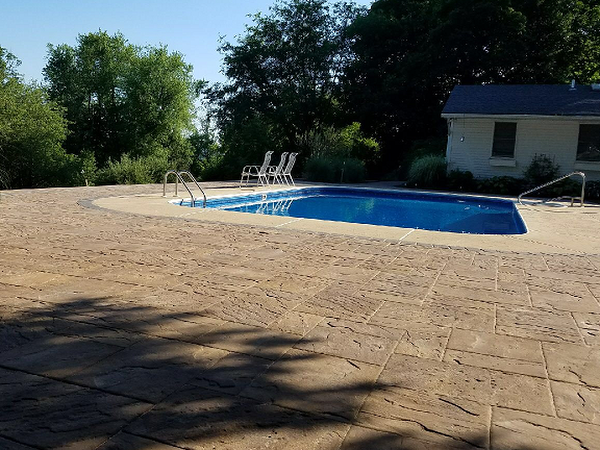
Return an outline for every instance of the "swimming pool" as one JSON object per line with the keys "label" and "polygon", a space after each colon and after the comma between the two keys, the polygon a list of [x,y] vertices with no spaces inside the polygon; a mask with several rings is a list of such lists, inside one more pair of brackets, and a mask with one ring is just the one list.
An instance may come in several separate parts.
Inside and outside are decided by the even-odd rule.
{"label": "swimming pool", "polygon": [[464,196],[357,188],[325,187],[311,187],[222,197],[210,198],[207,202],[207,208],[217,208],[223,210],[345,222],[462,233],[485,234],[522,234],[526,232],[526,227],[513,202],[506,200]]}

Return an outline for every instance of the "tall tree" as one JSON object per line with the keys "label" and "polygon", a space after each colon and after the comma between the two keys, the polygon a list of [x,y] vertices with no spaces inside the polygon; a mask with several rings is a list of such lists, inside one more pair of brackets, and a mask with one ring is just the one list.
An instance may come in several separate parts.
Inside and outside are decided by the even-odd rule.
{"label": "tall tree", "polygon": [[354,112],[367,131],[374,134],[382,143],[383,161],[388,165],[397,163],[415,140],[444,135],[445,129],[440,113],[448,94],[456,84],[515,83],[564,83],[576,76],[580,82],[591,82],[598,76],[600,65],[600,9],[595,0],[378,0],[372,6],[367,16],[358,18],[351,27],[354,57],[345,74],[344,90],[346,107]]}
{"label": "tall tree", "polygon": [[168,154],[173,158],[188,158],[191,151],[183,136],[192,123],[196,90],[191,74],[191,66],[185,63],[180,53],[168,53],[166,47],[137,47],[129,44],[121,34],[108,35],[105,31],[78,36],[78,45],[72,47],[67,45],[49,46],[48,63],[44,70],[48,91],[51,97],[65,107],[70,131],[66,144],[67,150],[72,153],[92,152],[101,166],[110,158],[117,159],[124,153],[134,157],[158,153]]}
{"label": "tall tree", "polygon": [[214,86],[209,91],[209,97],[217,107],[217,117],[223,143],[230,155],[237,155],[243,161],[260,158],[266,147],[279,146],[294,147],[297,143],[298,137],[314,129],[335,123],[339,107],[336,99],[338,84],[348,52],[344,31],[357,15],[360,10],[348,4],[340,3],[332,6],[325,0],[288,0],[276,2],[267,15],[257,14],[253,17],[254,24],[247,27],[244,35],[235,44],[224,42],[220,49],[224,56],[224,72],[228,79],[227,84]]}
{"label": "tall tree", "polygon": [[61,146],[68,130],[59,107],[48,99],[44,91],[36,86],[24,83],[17,69],[20,61],[5,49],[0,46],[0,187],[18,188],[25,187],[40,187],[70,184],[74,181],[71,176],[75,169],[76,159],[71,155],[67,155]]}

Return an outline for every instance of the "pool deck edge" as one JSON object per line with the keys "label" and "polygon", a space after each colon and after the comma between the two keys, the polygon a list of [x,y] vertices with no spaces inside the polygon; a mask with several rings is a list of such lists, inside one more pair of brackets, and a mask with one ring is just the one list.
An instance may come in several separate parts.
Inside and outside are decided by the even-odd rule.
{"label": "pool deck edge", "polygon": [[[262,215],[197,208],[184,208],[171,202],[173,197],[162,197],[162,189],[157,186],[157,194],[131,195],[93,199],[88,202],[97,207],[121,213],[220,223],[298,231],[335,234],[368,238],[392,240],[425,245],[471,248],[508,252],[573,254],[600,254],[600,205],[589,204],[584,207],[556,207],[536,205],[516,205],[529,231],[524,235],[478,235],[422,230],[418,229],[348,223],[308,219],[292,220],[288,217]],[[260,188],[251,190],[235,188],[217,189],[208,187],[205,194],[209,197],[257,192],[282,188]],[[372,187],[381,188],[380,183]],[[316,186],[312,184],[297,187]]]}

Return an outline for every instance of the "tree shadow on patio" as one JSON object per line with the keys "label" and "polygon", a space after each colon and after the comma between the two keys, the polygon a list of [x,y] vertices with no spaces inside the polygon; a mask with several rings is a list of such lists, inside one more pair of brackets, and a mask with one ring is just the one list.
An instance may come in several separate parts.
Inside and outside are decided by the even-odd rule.
{"label": "tree shadow on patio", "polygon": [[[342,406],[355,410],[372,388],[372,383],[351,375],[361,371],[349,363],[344,377],[325,386],[284,383],[295,370],[324,356],[303,351],[285,357],[285,363],[275,362],[298,341],[299,337],[261,328],[222,322],[186,313],[169,313],[163,310],[108,298],[80,298],[53,303],[22,299],[3,305],[0,329],[0,407],[3,411],[0,423],[0,436],[13,442],[40,448],[95,448],[123,429],[174,445],[202,446],[228,439],[233,442],[253,432],[260,436],[277,433],[277,429],[328,433],[329,424],[340,430],[337,437],[344,436],[339,398],[350,397]],[[282,403],[304,400],[319,401],[319,412],[313,415],[274,405],[263,400],[277,391],[275,402]],[[247,387],[262,374],[261,386],[252,392]],[[293,433],[285,438],[290,442],[295,440]]]}
{"label": "tree shadow on patio", "polygon": [[178,448],[256,449],[265,448],[332,449],[461,449],[486,448],[489,436],[473,436],[463,441],[441,435],[437,441],[430,441],[431,430],[424,429],[422,433],[389,433],[352,425],[366,397],[381,386],[375,384],[379,367],[292,348],[301,337],[271,330],[215,320],[188,312],[174,312],[107,297],[86,297],[50,303],[25,299],[11,299],[0,306],[0,447],[8,449],[53,448],[117,450],[142,450]]}

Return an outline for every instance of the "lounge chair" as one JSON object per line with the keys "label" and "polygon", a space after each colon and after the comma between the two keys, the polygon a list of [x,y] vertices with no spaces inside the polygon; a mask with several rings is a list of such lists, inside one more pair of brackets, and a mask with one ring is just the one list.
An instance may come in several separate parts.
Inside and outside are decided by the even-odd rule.
{"label": "lounge chair", "polygon": [[294,186],[295,186],[295,183],[291,174],[293,168],[297,157],[298,153],[291,153],[289,157],[288,162],[285,168],[282,172],[281,176],[286,184],[290,184]]}
{"label": "lounge chair", "polygon": [[270,162],[273,151],[267,151],[265,155],[262,165],[246,165],[243,169],[241,175],[240,183],[240,187],[243,187],[244,183],[248,185],[251,176],[257,178],[257,182],[264,186],[268,184],[267,170]]}
{"label": "lounge chair", "polygon": [[288,152],[284,152],[281,154],[281,158],[277,166],[269,166],[267,172],[267,176],[270,178],[271,184],[275,184],[275,182],[282,184],[284,183],[282,175],[287,158]]}

